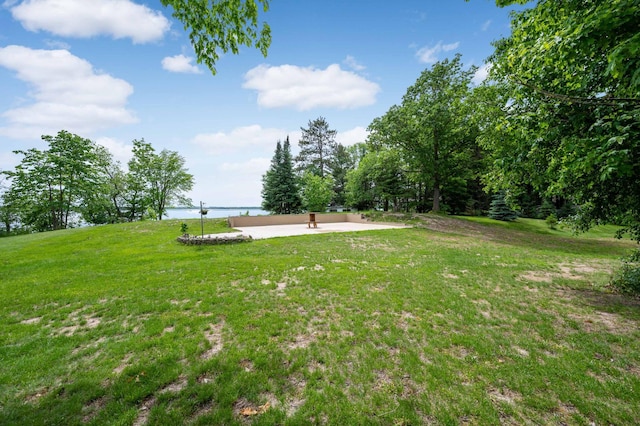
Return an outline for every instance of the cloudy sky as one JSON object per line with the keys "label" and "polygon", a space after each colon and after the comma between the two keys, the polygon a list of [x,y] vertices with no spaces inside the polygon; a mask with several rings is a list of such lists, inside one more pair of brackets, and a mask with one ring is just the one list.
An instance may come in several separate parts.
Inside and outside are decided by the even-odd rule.
{"label": "cloudy sky", "polygon": [[45,148],[40,135],[53,135],[64,129],[108,147],[116,159],[125,164],[131,156],[131,140],[143,138],[158,150],[168,149],[182,154],[197,183],[189,195],[195,203],[219,206],[260,206],[261,175],[267,170],[277,141],[289,136],[295,153],[301,128],[322,115],[337,132],[338,142],[348,145],[365,140],[367,125],[400,101],[407,88],[433,63],[461,52],[465,65],[481,67],[475,78],[480,82],[492,49],[491,42],[509,34],[508,10],[497,8],[493,0],[349,0],[272,0],[270,11],[262,16],[272,27],[272,44],[266,59],[255,49],[243,48],[240,55],[226,54],[219,60],[215,77],[205,66],[198,64],[184,27],[156,0],[0,0],[0,169],[13,169],[21,157],[12,153],[15,149]]}

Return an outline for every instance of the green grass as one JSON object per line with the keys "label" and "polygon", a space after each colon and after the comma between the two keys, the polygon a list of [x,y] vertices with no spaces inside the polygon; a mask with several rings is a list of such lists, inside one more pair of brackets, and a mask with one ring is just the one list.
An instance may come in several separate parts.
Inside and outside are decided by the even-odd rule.
{"label": "green grass", "polygon": [[[0,239],[0,424],[161,424],[336,424],[640,424],[640,303],[609,292],[606,285],[621,256],[635,245],[594,234],[575,238],[566,230],[543,230],[544,222],[519,221],[505,225],[439,217],[416,228],[280,238],[230,246],[183,246],[176,242],[181,222],[188,222],[191,234],[199,232],[199,220],[147,222],[78,229]],[[205,232],[227,232],[221,221],[207,220]]]}

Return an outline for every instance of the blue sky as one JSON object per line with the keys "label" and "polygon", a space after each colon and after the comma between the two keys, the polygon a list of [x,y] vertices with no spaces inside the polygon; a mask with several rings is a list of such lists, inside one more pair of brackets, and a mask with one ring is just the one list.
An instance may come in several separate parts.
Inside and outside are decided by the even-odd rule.
{"label": "blue sky", "polygon": [[337,140],[347,146],[365,140],[367,125],[400,101],[407,88],[436,61],[461,53],[464,64],[481,67],[476,80],[481,81],[486,58],[492,53],[491,42],[509,34],[508,9],[498,8],[492,0],[349,0],[271,0],[270,11],[262,16],[272,28],[272,44],[266,59],[255,49],[243,48],[240,55],[226,54],[219,60],[215,77],[205,66],[197,64],[186,31],[157,0],[5,0],[0,11],[0,169],[13,169],[21,157],[12,153],[14,149],[46,148],[39,136],[64,129],[106,146],[125,165],[131,155],[131,140],[143,138],[158,150],[167,149],[179,152],[196,181],[189,195],[193,202],[219,206],[260,206],[261,177],[267,169],[277,141],[289,136],[295,154],[301,127],[322,115],[337,132]]}

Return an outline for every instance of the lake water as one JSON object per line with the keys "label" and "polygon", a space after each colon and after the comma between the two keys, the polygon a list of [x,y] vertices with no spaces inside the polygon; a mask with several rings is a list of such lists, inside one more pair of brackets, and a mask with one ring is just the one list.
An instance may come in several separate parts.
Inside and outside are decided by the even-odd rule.
{"label": "lake water", "polygon": [[[225,218],[232,216],[246,215],[247,210],[250,216],[265,215],[270,214],[266,211],[255,208],[240,208],[236,209],[230,208],[219,209],[209,208],[205,218]],[[167,209],[167,219],[199,219],[200,217],[199,208],[181,208],[177,209]]]}

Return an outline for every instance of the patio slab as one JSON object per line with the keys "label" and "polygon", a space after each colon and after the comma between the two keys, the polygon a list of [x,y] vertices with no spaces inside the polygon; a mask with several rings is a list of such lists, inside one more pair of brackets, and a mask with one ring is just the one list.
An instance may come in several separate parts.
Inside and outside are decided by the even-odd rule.
{"label": "patio slab", "polygon": [[235,227],[241,232],[234,232],[230,233],[205,235],[205,238],[209,237],[212,238],[223,236],[235,236],[240,235],[250,236],[254,239],[263,239],[279,237],[304,235],[330,233],[343,232],[351,232],[373,230],[377,230],[406,228],[407,226],[399,224],[356,223],[352,222],[339,222],[335,223],[318,223],[317,228],[312,227],[310,228],[305,224],[271,225],[265,226]]}

